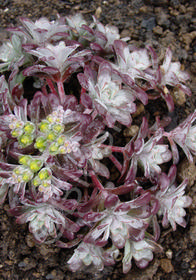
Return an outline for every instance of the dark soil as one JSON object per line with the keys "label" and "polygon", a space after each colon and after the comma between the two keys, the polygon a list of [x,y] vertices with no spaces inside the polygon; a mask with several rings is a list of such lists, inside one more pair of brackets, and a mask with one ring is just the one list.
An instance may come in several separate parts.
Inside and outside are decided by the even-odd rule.
{"label": "dark soil", "polygon": [[[111,23],[119,28],[122,35],[131,37],[131,44],[141,47],[148,44],[153,46],[162,59],[165,50],[169,45],[173,52],[173,60],[179,60],[190,75],[191,79],[190,87],[193,93],[193,97],[189,98],[183,106],[176,104],[176,109],[172,115],[173,121],[177,124],[191,112],[195,109],[196,103],[196,8],[196,2],[192,0],[122,0],[108,0],[104,1],[98,0],[88,1],[72,0],[68,1],[48,0],[0,0],[0,39],[7,38],[7,34],[4,30],[7,26],[18,24],[20,16],[29,17],[34,20],[42,16],[46,16],[51,20],[55,19],[57,14],[64,15],[79,12],[83,13],[86,19],[90,19],[94,13],[104,24]],[[109,267],[100,272],[89,273],[86,271],[73,274],[67,270],[66,261],[70,258],[72,251],[58,248],[51,244],[43,245],[38,245],[34,243],[32,235],[28,231],[28,225],[17,225],[12,217],[7,214],[8,205],[2,206],[0,210],[0,279],[19,280],[53,279],[57,280],[70,279],[101,279],[105,280],[116,279],[146,280],[150,279],[157,280],[196,280],[196,187],[194,183],[196,176],[196,165],[189,166],[186,160],[179,166],[179,179],[188,175],[190,183],[186,191],[193,199],[192,206],[188,209],[186,218],[188,224],[185,229],[178,227],[176,232],[164,228],[159,242],[164,248],[163,253],[156,255],[149,267],[142,271],[133,266],[132,270],[127,275],[123,275],[120,261],[115,267]],[[150,103],[147,114],[155,116],[160,109],[159,104]]]}

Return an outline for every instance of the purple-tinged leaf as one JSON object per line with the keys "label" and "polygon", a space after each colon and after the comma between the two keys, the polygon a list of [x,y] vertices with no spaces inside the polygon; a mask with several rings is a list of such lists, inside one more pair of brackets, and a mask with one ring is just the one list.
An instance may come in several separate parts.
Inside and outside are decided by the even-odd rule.
{"label": "purple-tinged leaf", "polygon": [[1,180],[0,185],[0,204],[4,203],[5,200],[9,189],[9,185],[5,183],[3,185],[2,182],[4,180],[0,179]]}
{"label": "purple-tinged leaf", "polygon": [[115,206],[116,206],[119,201],[119,199],[117,195],[109,193],[106,198],[104,202],[105,209],[106,208],[111,208]]}
{"label": "purple-tinged leaf", "polygon": [[80,99],[80,103],[86,108],[92,109],[93,107],[92,100],[90,96],[84,92],[82,93],[81,94]]}
{"label": "purple-tinged leaf", "polygon": [[70,248],[71,248],[77,245],[78,245],[78,243],[82,240],[81,238],[77,238],[75,239],[70,241],[65,243],[66,242],[58,241],[60,240],[56,241],[55,245],[58,247],[63,248],[67,248],[65,249]]}
{"label": "purple-tinged leaf", "polygon": [[103,212],[89,212],[87,213],[83,216],[83,219],[88,222],[95,222],[99,221],[107,215]]}

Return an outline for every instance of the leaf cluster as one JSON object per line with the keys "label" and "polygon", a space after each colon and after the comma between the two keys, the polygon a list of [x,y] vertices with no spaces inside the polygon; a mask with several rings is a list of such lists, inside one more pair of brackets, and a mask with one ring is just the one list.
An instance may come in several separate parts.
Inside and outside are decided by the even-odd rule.
{"label": "leaf cluster", "polygon": [[[78,246],[67,264],[72,271],[95,265],[98,270],[102,270],[105,265],[114,265],[122,253],[123,272],[127,273],[131,268],[133,258],[138,267],[143,268],[153,259],[153,253],[162,250],[157,242],[160,235],[160,224],[165,227],[171,226],[176,231],[176,224],[186,227],[184,208],[191,206],[191,198],[185,194],[186,179],[178,186],[176,179],[176,166],[180,159],[178,149],[182,149],[191,163],[196,152],[196,129],[193,124],[196,118],[196,110],[185,121],[173,130],[168,131],[164,121],[157,118],[153,126],[149,128],[148,119],[144,116],[137,133],[123,146],[116,146],[116,136],[121,137],[120,129],[129,128],[134,120],[138,104],[148,105],[149,100],[161,98],[166,102],[169,111],[175,109],[171,91],[178,90],[190,95],[186,82],[190,77],[182,70],[179,62],[172,62],[171,50],[167,49],[164,60],[160,63],[154,49],[149,46],[143,49],[132,48],[127,42],[129,38],[121,39],[117,28],[109,25],[104,26],[94,16],[92,23],[88,24],[82,16],[78,14],[50,22],[45,17],[34,22],[25,18],[21,18],[22,27],[8,28],[12,35],[10,40],[4,42],[0,48],[0,91],[3,113],[0,117],[0,203],[3,203],[8,195],[11,213],[15,216],[18,223],[29,223],[29,229],[39,243],[50,241],[63,248]],[[26,99],[27,94],[24,85],[29,82],[34,92],[33,96]],[[168,167],[163,172],[163,163]],[[114,174],[119,176],[114,179]]]}

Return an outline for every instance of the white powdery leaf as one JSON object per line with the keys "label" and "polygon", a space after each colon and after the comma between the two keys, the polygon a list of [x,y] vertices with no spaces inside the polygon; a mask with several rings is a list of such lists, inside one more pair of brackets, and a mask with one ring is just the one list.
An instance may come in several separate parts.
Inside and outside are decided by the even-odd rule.
{"label": "white powdery leaf", "polygon": [[27,18],[21,18],[21,21],[24,27],[25,28],[24,33],[27,37],[29,42],[34,44],[38,44],[38,45],[42,44],[48,40],[52,38],[54,40],[62,38],[65,34],[65,33],[68,29],[66,25],[62,24],[61,20],[57,19],[56,21],[52,21],[50,22],[47,18],[43,17],[34,22]]}
{"label": "white powdery leaf", "polygon": [[171,160],[172,156],[171,151],[170,153],[168,145],[155,145],[150,151],[148,148],[149,143],[151,145],[150,140],[145,144],[144,145],[143,150],[142,150],[140,155],[138,156],[138,160],[139,162],[143,167],[145,174],[146,177],[152,176],[156,173],[158,173],[158,175],[161,171],[161,169],[159,165],[169,161]]}
{"label": "white powdery leaf", "polygon": [[153,251],[159,251],[162,249],[154,242],[149,241],[146,239],[136,242],[129,239],[130,240],[127,240],[125,245],[124,256],[122,261],[123,265],[123,272],[126,273],[129,271],[132,265],[132,258],[134,258],[136,262],[137,266],[142,267],[147,266],[147,265],[153,258]]}
{"label": "white powdery leaf", "polygon": [[69,56],[78,48],[79,44],[75,44],[74,46],[66,46],[64,42],[62,41],[58,43],[60,44],[55,45],[55,46],[51,44],[46,44],[46,47],[41,47],[34,50],[28,51],[39,58],[45,62],[48,66],[56,68],[61,72],[62,74],[66,67],[66,62]]}
{"label": "white powdery leaf", "polygon": [[26,63],[29,59],[27,54],[23,53],[22,48],[21,42],[20,38],[16,35],[13,35],[10,41],[8,41],[2,44],[2,45],[0,48],[0,61],[2,61],[0,64],[0,70],[3,71],[11,69],[9,68],[14,66],[15,68],[21,66]]}
{"label": "white powdery leaf", "polygon": [[106,120],[108,121],[108,125],[111,126],[109,123],[109,119],[113,120],[113,122],[118,121],[125,125],[129,125],[131,122],[131,118],[130,114],[136,112],[136,105],[133,103],[135,99],[130,90],[124,89],[119,81],[113,80],[111,67],[108,63],[104,62],[100,65],[97,79],[97,83],[90,78],[88,80],[88,89],[90,97],[93,99],[95,106],[99,113],[106,116]]}
{"label": "white powdery leaf", "polygon": [[78,13],[79,14],[76,14],[72,16],[67,16],[66,19],[69,26],[75,29],[79,32],[80,32],[80,27],[81,29],[82,25],[86,25],[87,23],[84,19],[82,15]]}
{"label": "white powdery leaf", "polygon": [[128,54],[126,58],[127,64],[127,70],[129,70],[129,68],[134,68],[140,70],[144,70],[150,67],[151,65],[151,61],[150,61],[148,53],[146,49],[142,49],[140,50],[134,51]]}
{"label": "white powdery leaf", "polygon": [[103,250],[102,248],[88,243],[82,242],[81,242],[79,246],[74,250],[74,254],[73,255],[69,260],[68,262],[67,262],[71,270],[74,272],[79,269],[83,269],[86,267],[84,266],[89,266],[92,264],[94,265],[96,269],[101,270],[99,271],[103,270],[104,266],[102,258]]}
{"label": "white powdery leaf", "polygon": [[162,79],[161,84],[164,85],[176,86],[182,83],[185,83],[189,78],[189,74],[181,70],[181,64],[178,62],[171,62],[172,58],[172,53],[170,48],[169,47],[166,51],[165,58],[163,63],[160,67]]}
{"label": "white powdery leaf", "polygon": [[186,186],[187,182],[187,180],[183,181],[181,185],[177,188],[173,185],[169,186],[167,190],[168,191],[162,192],[161,190],[157,192],[156,197],[158,198],[160,205],[160,209],[158,213],[159,215],[163,215],[163,219],[162,222],[163,226],[167,226],[169,222],[174,230],[176,230],[176,223],[184,227],[186,226],[186,222],[183,217],[186,215],[186,211],[183,209],[190,206],[192,202],[192,199],[188,196],[184,195],[184,190]]}

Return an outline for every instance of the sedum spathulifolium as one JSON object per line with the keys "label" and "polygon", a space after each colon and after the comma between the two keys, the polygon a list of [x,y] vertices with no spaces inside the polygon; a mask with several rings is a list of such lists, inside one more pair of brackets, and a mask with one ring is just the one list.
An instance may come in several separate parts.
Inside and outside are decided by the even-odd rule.
{"label": "sedum spathulifolium", "polygon": [[[172,54],[169,47],[166,51],[164,60],[160,62],[152,47],[148,46],[144,49],[131,48],[127,42],[129,38],[121,39],[117,28],[109,25],[105,26],[94,17],[92,23],[88,24],[82,16],[78,14],[50,22],[45,17],[34,22],[29,19],[21,18],[21,26],[9,28],[12,37],[0,46],[0,92],[2,113],[0,117],[0,204],[7,199],[10,205],[10,212],[15,216],[18,223],[29,223],[29,229],[39,243],[50,241],[63,248],[75,248],[73,255],[67,263],[73,272],[87,267],[102,270],[104,266],[113,265],[121,259],[124,274],[130,270],[134,261],[138,267],[145,268],[153,258],[153,253],[162,251],[161,246],[157,243],[160,235],[160,223],[164,227],[171,226],[174,231],[178,225],[186,227],[185,208],[190,206],[191,198],[185,194],[187,180],[180,182],[176,181],[177,165],[180,160],[179,147],[191,163],[196,153],[196,110],[178,126],[171,130],[165,128],[164,121],[157,118],[153,126],[149,127],[148,118],[144,116],[140,123],[139,131],[128,141],[120,141],[123,129],[135,122],[137,107],[141,102],[145,107],[152,97],[166,103],[169,112],[174,109],[172,91],[180,91],[192,95],[186,83],[189,78],[188,74],[183,71],[179,62],[172,62]],[[25,81],[30,87],[24,87]]]}

